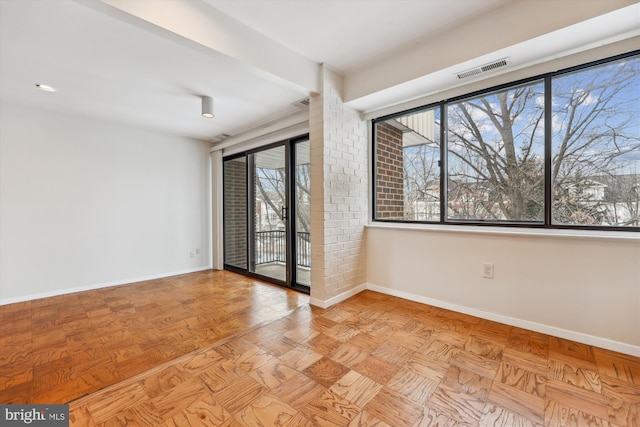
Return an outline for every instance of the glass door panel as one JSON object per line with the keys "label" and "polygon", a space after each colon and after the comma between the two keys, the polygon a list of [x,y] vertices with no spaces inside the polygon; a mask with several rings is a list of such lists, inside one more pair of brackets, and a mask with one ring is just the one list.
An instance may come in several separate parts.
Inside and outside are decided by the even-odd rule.
{"label": "glass door panel", "polygon": [[295,174],[295,180],[293,196],[295,205],[295,219],[294,223],[295,231],[295,252],[296,265],[295,276],[297,284],[308,287],[310,286],[311,248],[310,239],[310,144],[308,138],[294,144],[295,160],[294,172]]}
{"label": "glass door panel", "polygon": [[246,157],[242,156],[234,159],[225,160],[223,164],[224,199],[224,226],[224,262],[226,266],[247,271],[247,172]]}
{"label": "glass door panel", "polygon": [[249,154],[250,179],[253,184],[249,188],[249,199],[251,204],[250,217],[250,228],[253,236],[250,242],[250,272],[271,278],[287,284],[289,280],[288,269],[288,252],[287,219],[288,211],[286,147],[283,145],[273,148]]}

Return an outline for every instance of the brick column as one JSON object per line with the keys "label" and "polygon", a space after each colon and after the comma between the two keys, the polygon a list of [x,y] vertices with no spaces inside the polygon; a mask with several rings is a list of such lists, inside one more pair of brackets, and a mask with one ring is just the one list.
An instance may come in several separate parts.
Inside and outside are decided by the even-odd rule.
{"label": "brick column", "polygon": [[323,66],[321,93],[311,97],[309,122],[311,151],[311,247],[312,257],[311,290],[312,302],[322,305],[335,297],[346,295],[365,282],[364,226],[368,220],[368,143],[366,135],[366,122],[361,119],[358,112],[344,105],[341,97],[343,77]]}

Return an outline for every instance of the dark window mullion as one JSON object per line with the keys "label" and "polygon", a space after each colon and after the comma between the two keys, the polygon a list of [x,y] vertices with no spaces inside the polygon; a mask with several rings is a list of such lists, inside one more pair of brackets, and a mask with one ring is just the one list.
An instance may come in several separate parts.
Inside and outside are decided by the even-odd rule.
{"label": "dark window mullion", "polygon": [[544,119],[545,146],[544,155],[544,219],[545,227],[552,227],[552,205],[553,201],[552,186],[552,138],[552,91],[551,76],[545,76],[545,87],[544,106],[545,104]]}
{"label": "dark window mullion", "polygon": [[376,135],[376,121],[372,121],[371,136],[372,134],[372,150],[370,158],[373,166],[371,169],[372,173],[371,181],[372,185],[372,192],[373,196],[371,201],[372,217],[374,220],[378,219],[377,216],[376,206],[377,192],[377,175],[376,152],[377,148]]}
{"label": "dark window mullion", "polygon": [[246,174],[247,178],[246,193],[247,200],[246,204],[247,244],[247,273],[251,272],[255,270],[255,185],[254,154],[247,154],[247,169]]}
{"label": "dark window mullion", "polygon": [[448,142],[447,138],[448,118],[446,111],[446,102],[441,102],[439,107],[440,109],[440,174],[440,222],[442,224],[446,222],[447,208],[448,203],[447,198],[447,156]]}

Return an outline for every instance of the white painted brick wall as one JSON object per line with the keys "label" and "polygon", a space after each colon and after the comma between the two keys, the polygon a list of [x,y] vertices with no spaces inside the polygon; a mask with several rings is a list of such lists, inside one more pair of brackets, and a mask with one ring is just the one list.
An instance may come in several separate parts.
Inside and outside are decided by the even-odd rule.
{"label": "white painted brick wall", "polygon": [[367,222],[368,208],[368,184],[366,122],[361,120],[357,112],[345,106],[341,99],[342,77],[324,67],[322,93],[311,98],[310,113],[311,173],[311,200],[312,256],[311,297],[321,300],[327,300],[365,282],[364,226]]}

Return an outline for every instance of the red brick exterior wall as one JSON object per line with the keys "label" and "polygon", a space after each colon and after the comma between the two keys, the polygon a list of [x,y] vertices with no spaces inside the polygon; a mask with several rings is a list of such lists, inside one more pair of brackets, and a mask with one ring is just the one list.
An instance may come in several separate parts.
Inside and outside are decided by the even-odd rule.
{"label": "red brick exterior wall", "polygon": [[403,183],[404,178],[403,159],[403,148],[402,131],[384,122],[376,123],[375,135],[376,139],[376,211],[375,215],[377,219],[403,219],[404,213],[404,206]]}
{"label": "red brick exterior wall", "polygon": [[247,213],[246,192],[246,163],[239,159],[224,161],[224,263],[241,268],[247,268],[247,230],[246,217]]}

